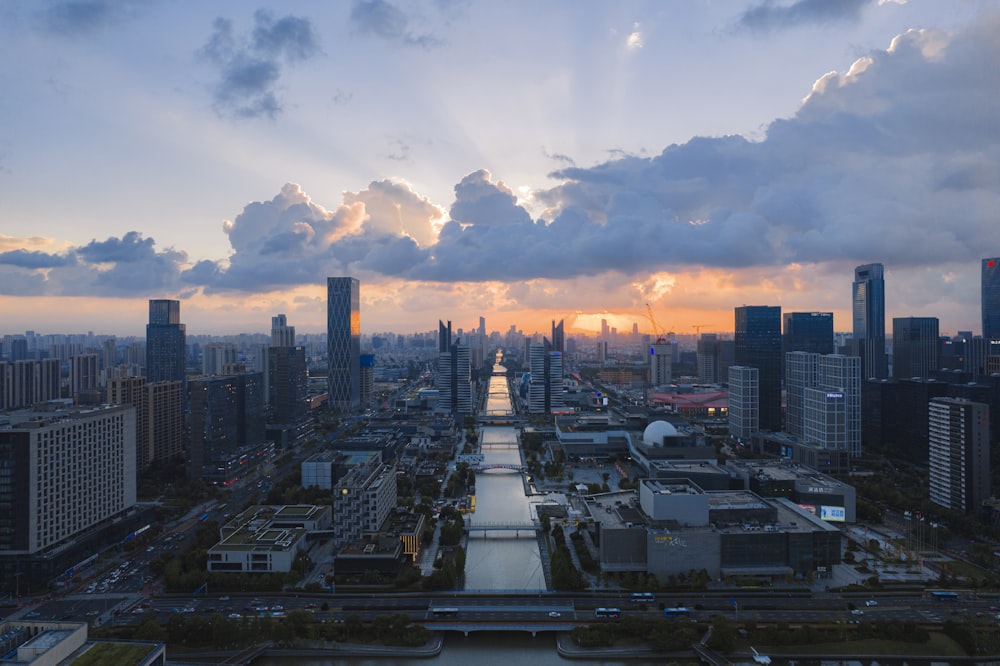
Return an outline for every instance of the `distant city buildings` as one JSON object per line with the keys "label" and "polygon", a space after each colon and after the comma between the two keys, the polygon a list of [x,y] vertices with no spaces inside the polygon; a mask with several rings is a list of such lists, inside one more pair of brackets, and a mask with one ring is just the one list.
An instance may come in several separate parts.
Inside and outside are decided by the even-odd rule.
{"label": "distant city buildings", "polygon": [[328,294],[327,325],[328,398],[330,409],[344,412],[357,409],[361,404],[360,385],[360,281],[350,277],[330,277],[327,281]]}

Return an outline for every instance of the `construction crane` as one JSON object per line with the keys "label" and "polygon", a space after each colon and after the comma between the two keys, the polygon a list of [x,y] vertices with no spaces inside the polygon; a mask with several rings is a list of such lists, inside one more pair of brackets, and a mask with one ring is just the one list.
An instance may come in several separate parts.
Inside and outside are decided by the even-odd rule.
{"label": "construction crane", "polygon": [[647,317],[651,324],[655,335],[656,335],[656,344],[662,344],[666,343],[666,339],[663,334],[663,332],[656,321],[651,307],[649,303],[646,303]]}
{"label": "construction crane", "polygon": [[690,326],[695,329],[697,335],[700,335],[701,329],[704,327],[711,326],[714,324],[698,324]]}

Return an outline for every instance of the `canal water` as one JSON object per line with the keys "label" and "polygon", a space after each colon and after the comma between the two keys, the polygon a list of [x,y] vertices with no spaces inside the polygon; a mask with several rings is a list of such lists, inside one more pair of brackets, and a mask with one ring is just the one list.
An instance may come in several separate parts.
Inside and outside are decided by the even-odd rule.
{"label": "canal water", "polygon": [[[510,532],[472,533],[468,541],[465,590],[544,590],[546,586],[537,539],[533,532],[515,534]],[[521,474],[507,470],[487,470],[476,474],[476,512],[467,518],[474,523],[529,522],[533,517]],[[485,458],[485,464],[518,465],[522,464],[516,428],[508,426],[486,426],[481,429],[481,451]],[[487,415],[506,415],[513,412],[504,367],[497,363],[490,381],[485,411]]]}

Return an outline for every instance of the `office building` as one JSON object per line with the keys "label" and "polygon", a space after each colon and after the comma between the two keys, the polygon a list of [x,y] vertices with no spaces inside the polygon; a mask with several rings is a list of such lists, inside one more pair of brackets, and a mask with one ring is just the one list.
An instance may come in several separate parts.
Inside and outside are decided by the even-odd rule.
{"label": "office building", "polygon": [[372,458],[368,463],[360,464],[336,481],[333,496],[333,535],[334,550],[359,539],[366,535],[377,533],[396,505],[397,492],[395,467],[383,464]]}
{"label": "office building", "polygon": [[861,455],[861,430],[860,357],[830,354],[826,355],[816,355],[816,373],[813,385],[805,388],[803,392],[804,403],[802,413],[803,422],[802,435],[805,444],[824,450],[847,451],[853,459]]}
{"label": "office building", "polygon": [[9,414],[10,427],[0,428],[0,468],[3,472],[0,488],[0,505],[5,508],[0,517],[0,555],[30,555],[59,546],[128,510],[136,504],[135,411],[131,406],[121,405],[87,409],[57,409],[16,411]]}
{"label": "office building", "polygon": [[781,397],[782,367],[781,306],[742,306],[735,309],[735,362],[738,366],[758,368],[759,429],[763,430],[782,431],[782,412]]}
{"label": "office building", "polygon": [[982,336],[988,340],[1000,342],[1000,257],[982,259],[981,281]]}
{"label": "office building", "polygon": [[930,501],[951,510],[967,513],[978,512],[984,501],[990,497],[989,416],[987,405],[961,399],[944,397],[931,400],[929,404],[929,455]]}
{"label": "office building", "polygon": [[528,402],[529,412],[533,414],[548,414],[561,411],[564,406],[563,385],[563,357],[561,352],[553,350],[552,346],[547,338],[543,338],[542,344],[531,344],[529,351],[529,364],[530,378],[528,388]]}
{"label": "office building", "polygon": [[759,430],[759,370],[753,367],[739,366],[730,366],[728,370],[729,393],[728,412],[729,433],[731,438],[740,440],[744,443],[749,442],[751,436]]}
{"label": "office building", "polygon": [[226,342],[210,342],[201,346],[202,364],[202,375],[218,375],[225,374],[227,366],[230,366],[238,361],[237,349],[235,344]]}
{"label": "office building", "polygon": [[327,279],[328,293],[327,332],[328,384],[328,403],[331,409],[342,412],[357,410],[360,406],[360,282],[354,277],[331,277]]}
{"label": "office building", "polygon": [[217,483],[227,483],[248,473],[267,458],[270,447],[265,440],[265,409],[262,392],[262,377],[260,373],[194,377],[188,382],[189,430],[190,435],[189,474],[192,478],[200,478]]}
{"label": "office building", "polygon": [[782,334],[783,350],[785,354],[798,351],[821,354],[831,354],[835,352],[834,345],[834,337],[833,314],[829,312],[788,312],[783,314],[783,330]]}
{"label": "office building", "polygon": [[918,378],[927,380],[938,368],[939,328],[938,319],[933,317],[906,317],[904,318],[893,318],[893,358],[892,377],[896,379]]}
{"label": "office building", "polygon": [[452,340],[451,321],[446,324],[439,320],[438,343],[438,373],[437,384],[439,391],[437,410],[449,414],[471,414],[473,409],[470,356],[470,349],[458,339]]}
{"label": "office building", "polygon": [[720,369],[719,346],[716,334],[704,333],[700,337],[697,343],[696,352],[697,374],[699,383],[714,384],[720,383]]}
{"label": "office building", "polygon": [[360,358],[360,394],[362,407],[368,408],[373,406],[375,398],[374,384],[375,368],[375,354],[362,354]]}
{"label": "office building", "polygon": [[185,457],[185,417],[184,410],[185,390],[183,381],[165,381],[145,384],[146,404],[149,414],[147,422],[149,430],[149,441],[152,451],[153,461],[183,461]]}
{"label": "office building", "polygon": [[551,327],[552,350],[557,352],[564,353],[566,352],[565,343],[565,333],[564,320],[560,320],[557,324],[553,319]]}
{"label": "office building", "polygon": [[163,381],[184,381],[186,373],[186,326],[180,322],[180,302],[175,300],[156,299],[149,301],[149,322],[146,328],[146,377],[149,383]]}
{"label": "office building", "polygon": [[884,267],[880,262],[856,267],[852,292],[853,338],[854,351],[862,360],[862,372],[865,379],[888,379],[888,365],[886,353],[885,320]]}
{"label": "office building", "polygon": [[921,466],[928,466],[928,404],[931,399],[948,395],[948,383],[933,380],[904,379],[900,380],[869,380],[862,382],[862,445],[864,450],[900,459]]}

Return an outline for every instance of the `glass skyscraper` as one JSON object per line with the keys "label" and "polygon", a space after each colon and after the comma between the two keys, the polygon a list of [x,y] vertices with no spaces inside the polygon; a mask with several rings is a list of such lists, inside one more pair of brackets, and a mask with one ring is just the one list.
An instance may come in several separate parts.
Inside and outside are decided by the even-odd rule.
{"label": "glass skyscraper", "polygon": [[853,328],[853,342],[857,354],[862,360],[862,375],[864,379],[874,378],[881,379],[888,379],[888,366],[886,353],[884,275],[884,266],[880,263],[856,266],[852,294]]}
{"label": "glass skyscraper", "polygon": [[780,306],[742,306],[735,309],[735,365],[758,368],[759,426],[761,430],[776,432],[782,431],[781,387],[782,377],[782,344],[781,329],[782,319]]}
{"label": "glass skyscraper", "polygon": [[785,312],[783,316],[783,349],[785,354],[798,351],[822,354],[834,354],[834,337],[833,312]]}
{"label": "glass skyscraper", "polygon": [[184,324],[180,323],[180,302],[176,300],[157,299],[149,301],[149,321],[146,331],[146,378],[149,383],[164,381],[181,381],[185,379],[186,363],[186,329]]}
{"label": "glass skyscraper", "polygon": [[915,378],[928,379],[938,368],[939,320],[934,317],[905,317],[901,318],[893,318],[893,379]]}
{"label": "glass skyscraper", "polygon": [[329,277],[328,282],[328,310],[327,314],[328,336],[327,340],[328,362],[328,403],[331,409],[339,411],[349,411],[360,407],[360,286],[359,279],[348,277]]}
{"label": "glass skyscraper", "polygon": [[1000,340],[1000,257],[982,259],[981,294],[982,328],[982,336],[988,340]]}

